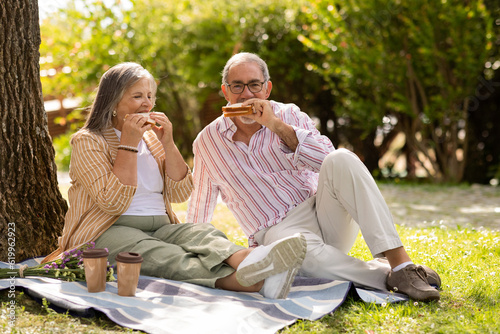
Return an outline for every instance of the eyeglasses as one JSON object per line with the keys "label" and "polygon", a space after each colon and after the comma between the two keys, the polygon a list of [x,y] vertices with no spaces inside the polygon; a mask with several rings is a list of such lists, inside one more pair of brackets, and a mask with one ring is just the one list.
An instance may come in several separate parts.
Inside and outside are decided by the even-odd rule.
{"label": "eyeglasses", "polygon": [[227,85],[232,93],[235,94],[241,94],[244,90],[246,85],[248,87],[249,91],[253,93],[257,93],[261,91],[265,82],[251,82],[247,84],[239,83],[228,85]]}

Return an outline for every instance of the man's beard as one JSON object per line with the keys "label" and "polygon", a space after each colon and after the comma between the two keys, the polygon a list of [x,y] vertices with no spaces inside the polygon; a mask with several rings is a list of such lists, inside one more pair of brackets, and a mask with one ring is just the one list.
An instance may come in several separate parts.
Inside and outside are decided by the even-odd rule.
{"label": "man's beard", "polygon": [[240,116],[239,119],[242,123],[247,125],[254,124],[256,121],[252,119],[248,118],[244,116]]}

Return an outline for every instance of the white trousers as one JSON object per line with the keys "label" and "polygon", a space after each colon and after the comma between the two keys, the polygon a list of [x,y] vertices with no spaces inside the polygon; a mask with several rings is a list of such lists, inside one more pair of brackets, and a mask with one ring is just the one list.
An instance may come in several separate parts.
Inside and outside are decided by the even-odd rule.
{"label": "white trousers", "polygon": [[300,274],[306,276],[317,277],[354,282],[358,286],[386,290],[385,280],[390,268],[387,261],[372,260],[367,262],[347,255],[353,245],[360,230],[367,245],[375,258],[383,257],[383,251],[403,246],[394,225],[391,213],[371,174],[355,154],[345,149],[338,149],[327,156],[322,165],[319,176],[319,182],[316,196],[310,198],[288,213],[283,221],[256,234],[255,239],[259,244],[266,245],[284,237],[300,232],[307,238],[307,254],[302,266]]}

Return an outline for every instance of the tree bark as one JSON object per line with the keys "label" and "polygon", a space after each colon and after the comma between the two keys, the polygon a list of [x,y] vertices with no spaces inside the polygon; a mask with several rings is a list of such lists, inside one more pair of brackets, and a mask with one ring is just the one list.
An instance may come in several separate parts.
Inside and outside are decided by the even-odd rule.
{"label": "tree bark", "polygon": [[0,5],[0,116],[1,120],[0,141],[0,260],[12,262],[14,252],[16,262],[32,257],[46,255],[57,247],[57,237],[61,234],[67,205],[58,188],[57,175],[52,142],[48,132],[47,117],[44,108],[40,78],[39,59],[39,47],[41,43],[37,0],[1,0]]}

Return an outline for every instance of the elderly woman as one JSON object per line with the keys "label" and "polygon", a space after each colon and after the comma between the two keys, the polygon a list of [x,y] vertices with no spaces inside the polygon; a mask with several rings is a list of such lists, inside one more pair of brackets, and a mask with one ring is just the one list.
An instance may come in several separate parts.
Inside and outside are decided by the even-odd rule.
{"label": "elderly woman", "polygon": [[[154,105],[157,86],[155,80],[147,70],[135,63],[122,63],[111,68],[102,76],[86,125],[71,138],[72,154],[70,167],[71,187],[68,194],[70,207],[66,216],[63,234],[59,239],[59,248],[44,259],[44,262],[56,259],[63,251],[77,247],[94,240],[97,247],[108,248],[110,262],[114,263],[114,258],[119,252],[126,251],[140,253],[144,260],[141,269],[141,274],[188,282],[206,286],[236,291],[259,292],[268,298],[286,298],[294,277],[304,258],[306,249],[305,239],[299,235],[280,240],[269,246],[248,249],[231,243],[223,233],[209,224],[181,224],[172,209],[171,202],[182,202],[188,199],[193,189],[192,174],[174,142],[171,123],[165,114],[151,111]],[[147,123],[148,117],[154,121],[155,125]]]}

